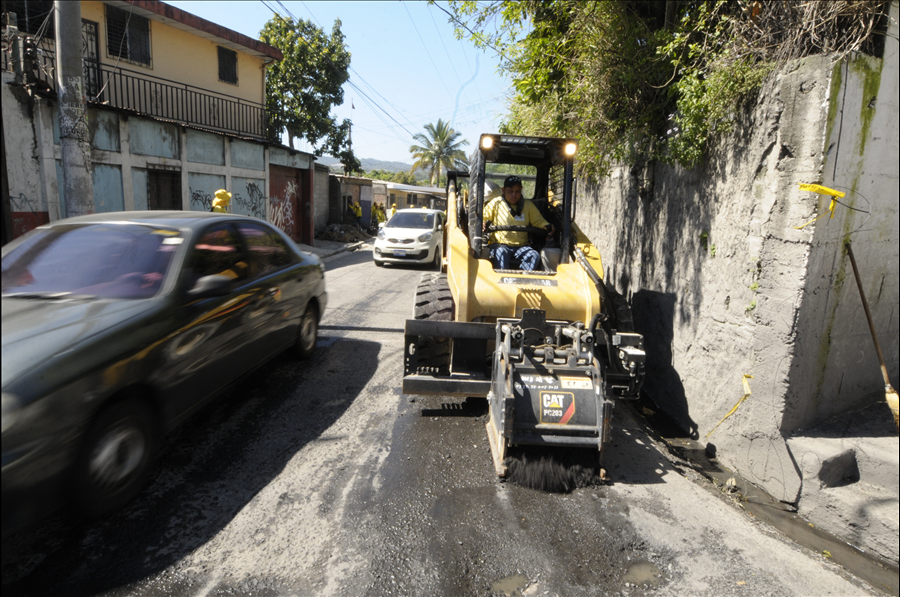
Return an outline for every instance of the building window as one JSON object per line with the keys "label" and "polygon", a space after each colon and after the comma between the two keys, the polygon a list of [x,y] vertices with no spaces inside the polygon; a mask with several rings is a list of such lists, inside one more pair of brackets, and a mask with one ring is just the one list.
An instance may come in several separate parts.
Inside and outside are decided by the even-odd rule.
{"label": "building window", "polygon": [[149,19],[135,14],[130,10],[124,10],[106,5],[108,55],[112,57],[116,57],[147,66],[151,66],[150,39]]}
{"label": "building window", "polygon": [[228,83],[237,85],[238,81],[237,72],[237,52],[218,46],[218,62],[219,80]]}
{"label": "building window", "polygon": [[416,206],[417,204],[417,195],[413,193],[412,193],[408,195],[408,205],[412,206]]}
{"label": "building window", "polygon": [[43,37],[49,39],[55,39],[54,20],[52,13],[53,5],[53,0],[4,0],[2,12],[15,13],[17,18],[17,27],[20,32],[35,35],[45,22]]}
{"label": "building window", "polygon": [[148,169],[147,173],[148,177],[147,187],[148,209],[153,210],[182,210],[181,171],[175,170]]}

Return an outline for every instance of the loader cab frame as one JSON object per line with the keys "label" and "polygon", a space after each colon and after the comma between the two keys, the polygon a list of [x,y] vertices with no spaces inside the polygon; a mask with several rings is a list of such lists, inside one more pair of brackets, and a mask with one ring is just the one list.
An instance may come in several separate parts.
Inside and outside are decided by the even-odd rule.
{"label": "loader cab frame", "polygon": [[[461,201],[457,209],[458,226],[466,233],[472,257],[481,258],[489,240],[483,236],[483,215],[485,204],[485,180],[493,180],[502,186],[502,181],[507,175],[514,174],[533,184],[533,196],[522,198],[532,202],[546,219],[557,227],[555,235],[547,239],[533,237],[530,244],[539,250],[546,246],[555,246],[561,250],[560,263],[569,263],[572,258],[573,237],[571,224],[575,211],[574,157],[577,151],[577,141],[568,139],[492,134],[482,134],[476,149],[471,156],[469,172],[448,172],[448,187],[453,180],[458,189],[459,179],[468,176],[468,194],[465,203]],[[502,172],[493,165],[510,165],[509,172]]]}

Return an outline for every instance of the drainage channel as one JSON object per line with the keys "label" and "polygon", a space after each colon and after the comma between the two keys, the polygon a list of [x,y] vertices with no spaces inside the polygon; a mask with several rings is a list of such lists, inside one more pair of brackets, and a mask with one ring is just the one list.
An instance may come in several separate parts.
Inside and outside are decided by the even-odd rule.
{"label": "drainage channel", "polygon": [[712,482],[717,488],[734,496],[746,512],[780,531],[796,543],[824,555],[876,589],[888,595],[900,595],[900,586],[898,582],[898,567],[886,560],[857,548],[834,535],[813,525],[797,514],[794,507],[777,500],[760,488],[718,463],[715,457],[700,441],[693,439],[672,419],[659,409],[650,397],[642,393],[640,400],[630,403],[636,413],[646,421],[648,427],[656,436],[656,440],[665,445],[675,465],[687,466]]}

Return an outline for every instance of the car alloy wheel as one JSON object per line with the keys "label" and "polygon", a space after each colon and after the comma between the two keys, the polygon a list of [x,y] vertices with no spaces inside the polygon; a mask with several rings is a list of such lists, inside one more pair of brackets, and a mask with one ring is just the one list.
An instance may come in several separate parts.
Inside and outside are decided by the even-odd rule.
{"label": "car alloy wheel", "polygon": [[318,316],[316,307],[310,303],[305,311],[300,323],[296,345],[295,344],[297,355],[302,359],[307,359],[313,354],[317,340],[317,336]]}
{"label": "car alloy wheel", "polygon": [[102,410],[89,428],[75,469],[76,503],[83,514],[93,517],[107,515],[124,506],[142,489],[148,477],[155,447],[155,436],[151,413],[142,401],[135,399],[126,399]]}

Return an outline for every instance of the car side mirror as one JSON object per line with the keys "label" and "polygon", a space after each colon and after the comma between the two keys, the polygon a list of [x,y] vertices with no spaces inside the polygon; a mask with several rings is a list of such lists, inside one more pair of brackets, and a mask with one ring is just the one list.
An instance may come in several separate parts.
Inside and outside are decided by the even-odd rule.
{"label": "car side mirror", "polygon": [[210,275],[199,278],[194,286],[187,293],[189,299],[197,299],[222,296],[226,295],[230,291],[232,283],[232,278],[222,275]]}

